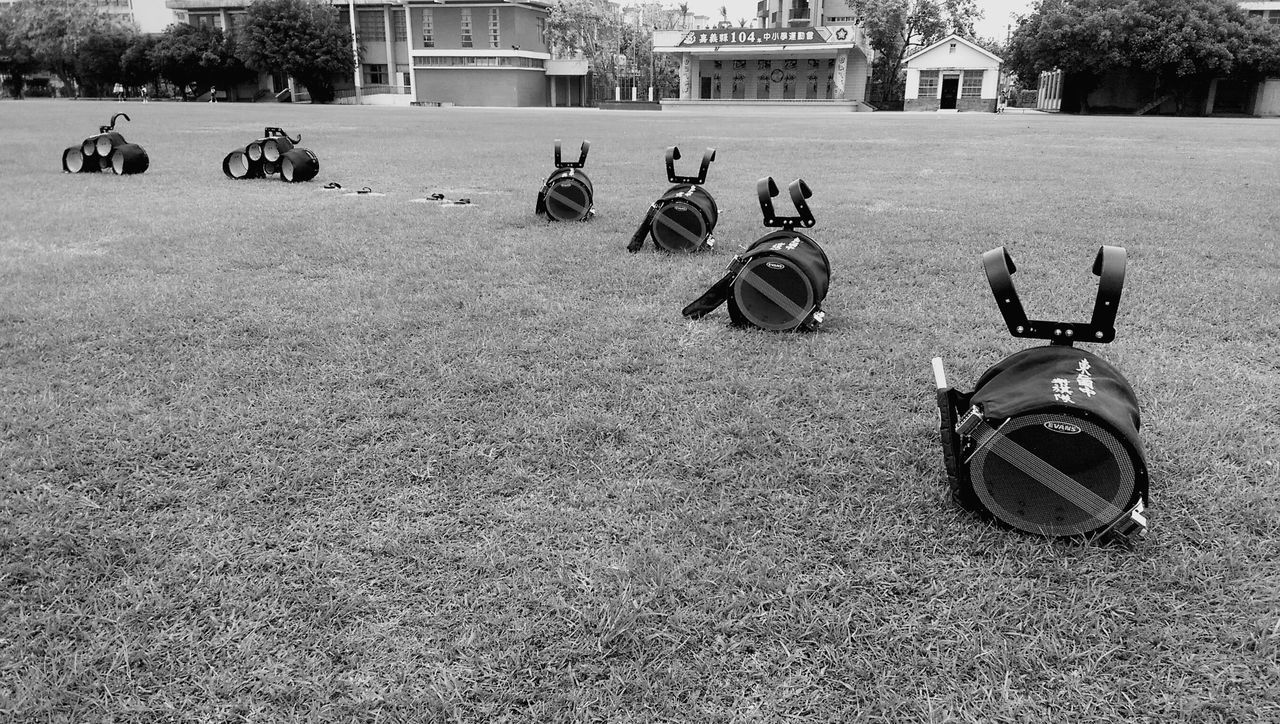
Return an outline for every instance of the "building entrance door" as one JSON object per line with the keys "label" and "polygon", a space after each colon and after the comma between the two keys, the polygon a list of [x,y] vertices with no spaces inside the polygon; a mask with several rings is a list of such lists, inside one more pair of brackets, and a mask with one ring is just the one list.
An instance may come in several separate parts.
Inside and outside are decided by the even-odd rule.
{"label": "building entrance door", "polygon": [[955,110],[957,107],[957,99],[960,79],[957,77],[943,78],[941,90],[940,109],[947,110]]}
{"label": "building entrance door", "polygon": [[704,76],[700,78],[700,99],[711,99],[712,78],[708,76]]}

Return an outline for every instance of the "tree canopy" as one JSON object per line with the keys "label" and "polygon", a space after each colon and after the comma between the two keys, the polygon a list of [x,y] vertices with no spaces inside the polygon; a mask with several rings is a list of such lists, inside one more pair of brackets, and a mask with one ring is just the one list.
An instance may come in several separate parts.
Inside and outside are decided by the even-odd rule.
{"label": "tree canopy", "polygon": [[63,78],[79,82],[77,63],[80,46],[100,36],[125,32],[133,29],[119,16],[101,13],[93,0],[19,0],[0,12],[0,66],[14,76],[9,83],[21,90],[24,75],[42,67]]}
{"label": "tree canopy", "polygon": [[355,70],[357,59],[353,48],[350,27],[334,6],[317,0],[255,0],[248,8],[248,15],[240,33],[240,53],[247,66],[258,71],[287,73],[306,87],[314,102],[327,102],[334,97],[333,80],[334,76],[350,76]]}
{"label": "tree canopy", "polygon": [[243,63],[236,55],[234,43],[223,35],[222,30],[208,26],[193,26],[185,24],[170,25],[155,41],[148,53],[154,69],[162,76],[178,87],[185,96],[188,86],[193,84],[202,92],[210,86],[220,85],[226,87],[246,78],[246,70]]}
{"label": "tree canopy", "polygon": [[1011,38],[1007,59],[1008,67],[1025,82],[1037,77],[1040,71],[1060,69],[1072,75],[1085,92],[1098,84],[1107,73],[1127,71],[1147,74],[1154,79],[1159,93],[1183,94],[1205,85],[1215,77],[1251,77],[1280,72],[1280,30],[1251,17],[1233,0],[1040,0],[1019,23]]}

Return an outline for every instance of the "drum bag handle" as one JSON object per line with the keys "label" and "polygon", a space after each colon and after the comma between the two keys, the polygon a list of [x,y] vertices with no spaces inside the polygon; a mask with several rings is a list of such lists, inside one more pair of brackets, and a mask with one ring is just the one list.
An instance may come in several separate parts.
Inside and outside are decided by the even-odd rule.
{"label": "drum bag handle", "polygon": [[1001,313],[1012,337],[1046,339],[1054,344],[1070,346],[1074,341],[1104,343],[1111,342],[1115,337],[1114,323],[1124,282],[1127,253],[1123,247],[1102,245],[1099,250],[1092,267],[1092,273],[1100,278],[1091,320],[1087,323],[1075,323],[1038,320],[1029,320],[1018,296],[1012,277],[1016,270],[1016,266],[1006,247],[998,247],[983,254],[982,261],[986,276]]}
{"label": "drum bag handle", "polygon": [[710,147],[705,150],[702,158],[699,172],[696,177],[682,177],[675,174],[674,162],[680,159],[681,155],[677,146],[671,146],[666,149],[666,168],[669,181],[674,184],[704,185],[710,164],[716,159],[716,150]]}
{"label": "drum bag handle", "polygon": [[757,195],[763,216],[763,225],[769,227],[793,229],[797,226],[812,228],[816,222],[806,200],[812,196],[812,192],[802,179],[796,179],[788,185],[789,196],[798,212],[798,217],[782,217],[776,215],[772,199],[780,194],[773,177],[764,177],[757,181]]}
{"label": "drum bag handle", "polygon": [[561,144],[560,139],[555,139],[554,146],[554,163],[556,168],[583,168],[589,151],[590,145],[589,140],[584,140],[580,147],[580,156],[578,162],[562,161]]}

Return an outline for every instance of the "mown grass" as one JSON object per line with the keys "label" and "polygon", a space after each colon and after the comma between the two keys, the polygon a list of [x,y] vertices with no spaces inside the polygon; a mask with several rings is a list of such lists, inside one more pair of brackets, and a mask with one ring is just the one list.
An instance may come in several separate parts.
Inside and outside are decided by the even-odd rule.
{"label": "mown grass", "polygon": [[[771,721],[1280,722],[1280,369],[1277,365],[1280,163],[1276,121],[881,114],[808,116],[131,103],[123,134],[149,151],[152,169],[138,177],[60,175],[57,154],[107,120],[118,104],[23,101],[0,105],[7,140],[0,247],[0,717],[15,721]],[[960,387],[1024,343],[1008,339],[977,265],[980,252],[1004,243],[1022,265],[1016,281],[1033,316],[1083,318],[1095,292],[1088,266],[1100,243],[1125,245],[1131,256],[1117,342],[1095,350],[1119,365],[1139,392],[1152,477],[1152,535],[1134,553],[1048,541],[990,528],[954,509],[945,497],[928,359],[940,354]],[[826,329],[815,335],[776,335],[729,328],[724,312],[691,324],[678,311],[716,279],[733,251],[762,234],[753,183],[764,175],[809,181],[818,239],[834,263]],[[661,151],[674,142],[693,160],[707,144],[720,151],[707,182],[722,208],[718,251],[704,256],[627,255],[623,248],[649,202],[665,189]],[[227,182],[220,158],[268,124],[299,132],[322,161],[315,183]],[[599,216],[587,224],[548,224],[531,213],[557,137],[574,150],[587,137]],[[411,202],[434,192],[474,199],[470,207]],[[319,187],[332,180],[387,196],[348,196]]]}

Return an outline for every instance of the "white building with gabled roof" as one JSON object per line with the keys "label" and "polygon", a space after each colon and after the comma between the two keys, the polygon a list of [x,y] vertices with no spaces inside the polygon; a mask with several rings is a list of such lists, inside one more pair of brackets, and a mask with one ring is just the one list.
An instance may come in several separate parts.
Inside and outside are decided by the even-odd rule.
{"label": "white building with gabled roof", "polygon": [[957,34],[952,34],[905,58],[906,80],[904,111],[951,111],[992,112],[996,110],[1000,69],[1003,63],[1002,59],[979,45]]}

